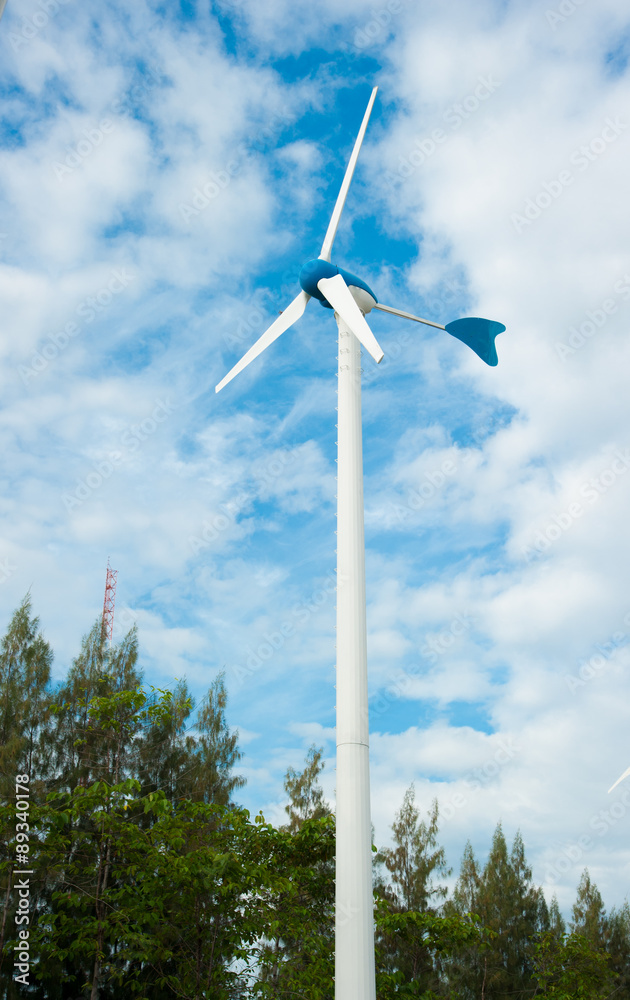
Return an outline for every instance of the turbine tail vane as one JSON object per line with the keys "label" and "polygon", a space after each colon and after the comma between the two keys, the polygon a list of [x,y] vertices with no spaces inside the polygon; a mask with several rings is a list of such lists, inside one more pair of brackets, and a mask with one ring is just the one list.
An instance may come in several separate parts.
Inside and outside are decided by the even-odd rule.
{"label": "turbine tail vane", "polygon": [[429,320],[420,318],[407,312],[388,306],[386,306],[381,303],[377,303],[372,307],[391,314],[440,329],[445,330],[446,328],[442,325]]}
{"label": "turbine tail vane", "polygon": [[330,261],[332,248],[338,226],[355,168],[378,88],[375,87],[372,92],[346,171],[328,227],[320,254],[321,259]]}
{"label": "turbine tail vane", "polygon": [[375,303],[374,307],[388,313],[444,330],[467,345],[489,366],[497,366],[498,360],[495,343],[495,338],[506,329],[505,325],[498,322],[477,317],[471,317],[454,320],[444,326],[429,320],[420,318],[407,312],[379,303]]}
{"label": "turbine tail vane", "polygon": [[468,346],[487,364],[494,367],[499,363],[495,343],[496,336],[506,330],[505,325],[499,322],[476,317],[458,319],[446,324],[445,329],[449,334],[460,340]]}
{"label": "turbine tail vane", "polygon": [[303,289],[299,294],[245,354],[215,388],[217,393],[258,356],[283,333],[293,325],[303,314],[310,297]]}

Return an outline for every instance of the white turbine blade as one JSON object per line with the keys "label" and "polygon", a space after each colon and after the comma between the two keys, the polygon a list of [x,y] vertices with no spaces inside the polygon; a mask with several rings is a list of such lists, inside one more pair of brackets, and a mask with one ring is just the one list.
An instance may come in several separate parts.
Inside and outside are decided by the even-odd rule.
{"label": "white turbine blade", "polygon": [[338,314],[354,334],[365,349],[369,352],[376,362],[380,363],[384,354],[353,297],[342,275],[338,274],[333,277],[320,279],[317,286]]}
{"label": "white turbine blade", "polygon": [[630,775],[630,766],[618,779],[609,790],[608,793],[612,792],[624,779]]}
{"label": "white turbine blade", "polygon": [[299,294],[255,343],[214,389],[217,393],[275,340],[301,317],[310,298],[308,294],[302,290]]}
{"label": "white turbine blade", "polygon": [[421,323],[440,329],[445,330],[444,326],[428,320],[420,318],[406,312],[379,303],[377,303],[372,307],[401,317]]}
{"label": "white turbine blade", "polygon": [[357,161],[378,88],[375,87],[372,92],[348,165],[340,190],[328,227],[319,258],[330,262],[332,247],[338,226]]}

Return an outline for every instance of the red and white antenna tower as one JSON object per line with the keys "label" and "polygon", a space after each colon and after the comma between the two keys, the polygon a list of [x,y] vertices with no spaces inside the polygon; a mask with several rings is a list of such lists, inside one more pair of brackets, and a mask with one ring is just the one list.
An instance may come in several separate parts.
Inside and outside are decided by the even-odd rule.
{"label": "red and white antenna tower", "polygon": [[110,644],[112,644],[114,619],[115,599],[118,571],[112,570],[108,559],[103,611],[103,625],[105,632]]}

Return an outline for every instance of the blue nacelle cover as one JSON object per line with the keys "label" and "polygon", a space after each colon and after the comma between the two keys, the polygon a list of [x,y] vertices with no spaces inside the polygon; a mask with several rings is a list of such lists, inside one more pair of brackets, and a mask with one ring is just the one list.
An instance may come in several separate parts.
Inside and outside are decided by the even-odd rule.
{"label": "blue nacelle cover", "polygon": [[312,297],[318,299],[322,305],[328,308],[333,308],[316,285],[322,278],[330,278],[340,274],[348,286],[353,286],[363,289],[373,297],[376,303],[378,299],[370,287],[363,280],[341,268],[327,261],[317,258],[304,263],[299,275],[299,283],[303,290]]}

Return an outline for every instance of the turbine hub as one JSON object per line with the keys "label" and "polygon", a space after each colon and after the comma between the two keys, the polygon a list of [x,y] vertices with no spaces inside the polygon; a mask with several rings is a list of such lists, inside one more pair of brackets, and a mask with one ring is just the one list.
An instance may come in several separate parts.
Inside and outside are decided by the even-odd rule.
{"label": "turbine hub", "polygon": [[378,300],[368,285],[361,279],[325,260],[318,258],[306,262],[301,269],[299,276],[299,284],[307,294],[319,300],[321,304],[328,308],[333,308],[318,287],[318,282],[324,278],[330,278],[340,274],[348,286],[359,307],[364,314],[371,310]]}

